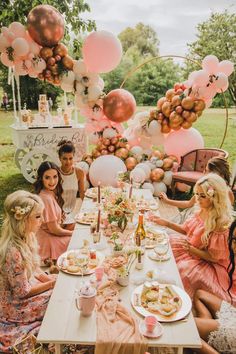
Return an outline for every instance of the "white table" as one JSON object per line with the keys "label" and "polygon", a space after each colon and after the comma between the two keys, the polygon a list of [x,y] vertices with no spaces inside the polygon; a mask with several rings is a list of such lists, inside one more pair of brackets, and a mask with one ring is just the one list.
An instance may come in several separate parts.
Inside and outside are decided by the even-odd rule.
{"label": "white table", "polygon": [[[42,343],[56,343],[56,354],[61,353],[61,344],[87,344],[95,345],[96,341],[96,313],[94,312],[92,316],[88,318],[82,317],[75,307],[75,290],[79,288],[81,281],[81,277],[65,274],[62,271],[59,275],[44,318],[37,340]],[[163,335],[157,339],[149,339],[148,343],[150,347],[174,347],[178,348],[178,354],[182,353],[184,347],[192,348],[201,346],[200,339],[198,333],[192,314],[190,313],[187,320],[169,323],[163,323],[164,331]],[[77,225],[69,245],[69,249],[75,249],[82,246],[83,238],[92,242],[92,238],[90,234],[90,227],[82,225]],[[174,278],[177,285],[183,287],[176,264],[171,250],[171,260],[162,263],[161,267]],[[142,317],[136,313],[131,304],[130,300],[130,296],[133,290],[136,286],[130,283],[128,287],[121,288],[120,295],[124,304],[130,311],[135,316],[141,319]],[[147,271],[158,267],[157,262],[153,261],[147,256],[147,252],[145,252],[144,259],[144,269],[141,271],[134,270],[134,272],[144,273]],[[147,199],[152,198],[150,191],[144,190],[140,190],[135,193],[143,195]],[[93,200],[85,199],[81,210],[90,208]]]}

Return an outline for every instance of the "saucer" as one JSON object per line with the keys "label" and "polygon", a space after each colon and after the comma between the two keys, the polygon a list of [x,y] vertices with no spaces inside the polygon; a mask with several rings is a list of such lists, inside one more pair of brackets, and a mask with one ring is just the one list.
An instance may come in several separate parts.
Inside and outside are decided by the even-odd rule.
{"label": "saucer", "polygon": [[153,250],[148,253],[149,258],[155,261],[166,261],[170,259],[170,255],[168,254],[165,255],[160,257],[161,256],[158,256],[156,252]]}
{"label": "saucer", "polygon": [[160,337],[163,333],[163,329],[162,325],[158,322],[153,332],[148,332],[146,328],[145,322],[143,320],[139,325],[139,329],[142,335],[146,336],[144,337],[155,338]]}

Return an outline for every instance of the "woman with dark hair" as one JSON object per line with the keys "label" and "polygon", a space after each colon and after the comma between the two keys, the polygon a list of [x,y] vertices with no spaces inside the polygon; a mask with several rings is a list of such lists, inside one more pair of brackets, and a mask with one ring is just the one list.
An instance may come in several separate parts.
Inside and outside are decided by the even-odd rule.
{"label": "woman with dark hair", "polygon": [[[202,342],[202,348],[197,351],[203,354],[213,354],[222,353],[226,354],[231,353],[236,353],[236,307],[208,292],[203,290],[197,290],[193,300],[197,318],[195,319]],[[230,261],[228,269],[229,281],[229,285],[228,292],[231,297],[231,293],[235,292],[236,285],[235,270],[236,240],[236,219],[231,225],[229,232],[229,247]]]}
{"label": "woman with dark hair", "polygon": [[77,194],[82,200],[84,197],[84,192],[85,188],[84,184],[85,180],[84,172],[80,169],[79,169],[74,166],[74,159],[75,147],[71,141],[63,140],[58,145],[59,149],[58,150],[59,157],[61,164],[60,173],[61,171],[62,180],[63,192],[62,196],[64,200],[63,210],[65,215],[64,225],[72,225],[69,227],[73,228],[74,222],[73,210],[75,210]]}
{"label": "woman with dark hair", "polygon": [[49,260],[56,261],[61,254],[66,251],[73,231],[62,228],[62,210],[63,204],[62,191],[63,193],[60,171],[57,165],[52,162],[46,161],[39,166],[38,170],[37,179],[34,185],[35,187],[35,191],[41,198],[45,206],[43,214],[43,222],[37,234],[37,238],[39,245],[39,253],[42,261],[47,264]]}

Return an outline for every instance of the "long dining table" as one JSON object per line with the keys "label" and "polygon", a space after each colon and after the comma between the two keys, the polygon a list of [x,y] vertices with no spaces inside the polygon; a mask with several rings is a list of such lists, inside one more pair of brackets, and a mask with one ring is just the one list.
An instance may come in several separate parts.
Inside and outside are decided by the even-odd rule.
{"label": "long dining table", "polygon": [[[89,317],[83,317],[76,307],[75,302],[77,292],[85,278],[89,279],[89,275],[83,277],[76,275],[71,275],[60,271],[37,338],[38,343],[54,343],[56,354],[62,353],[62,344],[73,344],[96,345],[96,311]],[[162,347],[175,348],[178,354],[183,353],[183,348],[197,348],[201,347],[201,342],[191,310],[186,317],[178,321],[162,323],[164,329],[162,337],[151,339],[147,339],[149,348],[157,348]],[[155,269],[159,270],[163,274],[168,274],[168,279],[172,279],[177,286],[183,288],[181,280],[175,260],[171,249],[169,249],[169,260],[158,263],[149,258],[147,250],[144,254],[143,263],[143,270],[137,270],[133,265],[131,271],[132,276],[137,276],[144,275],[149,271]],[[67,250],[74,250],[82,247],[85,239],[92,244],[92,238],[89,225],[77,224]],[[128,287],[120,287],[120,297],[125,307],[140,321],[144,318],[135,311],[131,303],[131,295],[137,285],[130,281]],[[143,197],[146,200],[152,200],[153,196],[149,190],[137,190],[132,191],[137,198]],[[89,210],[95,207],[93,200],[89,198],[85,198],[81,207],[81,212]],[[110,248],[108,247],[101,251],[105,256],[109,254]],[[164,213],[168,213],[168,207],[165,206]],[[159,213],[163,215],[163,211],[159,209]]]}

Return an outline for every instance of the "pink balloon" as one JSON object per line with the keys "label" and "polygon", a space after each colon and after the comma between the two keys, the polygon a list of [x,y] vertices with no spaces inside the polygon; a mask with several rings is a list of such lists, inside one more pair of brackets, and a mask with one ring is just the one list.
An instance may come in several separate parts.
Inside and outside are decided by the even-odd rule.
{"label": "pink balloon", "polygon": [[38,75],[32,68],[32,66],[28,71],[28,75],[32,78],[37,78],[38,76]]}
{"label": "pink balloon", "polygon": [[24,37],[26,32],[25,28],[21,23],[17,22],[12,22],[14,23],[11,23],[9,27],[9,31],[14,33],[17,37]]}
{"label": "pink balloon", "polygon": [[107,31],[97,31],[89,34],[85,40],[83,45],[82,50],[84,61],[89,71],[99,73],[105,73],[110,71],[114,69],[120,62],[122,55],[122,48],[121,43],[118,38],[111,33]]}
{"label": "pink balloon", "polygon": [[115,156],[111,155],[105,155],[99,157],[95,160],[93,162],[90,167],[89,173],[89,177],[91,182],[93,186],[97,186],[100,181],[101,185],[102,186],[110,186],[117,187],[117,175],[119,171],[124,172],[128,171],[123,161],[119,158]]}
{"label": "pink balloon", "polygon": [[198,96],[198,98],[208,99],[212,99],[215,95],[217,91],[217,86],[216,88],[215,84],[211,84],[210,86],[204,87],[200,87],[198,91],[199,98]]}
{"label": "pink balloon", "polygon": [[219,62],[218,58],[214,55],[209,55],[205,57],[202,62],[202,68],[210,74],[215,74],[218,70],[219,72],[218,68]]}
{"label": "pink balloon", "polygon": [[213,100],[211,99],[206,99],[205,101],[204,99],[206,106],[206,108],[209,108],[211,105]]}
{"label": "pink balloon", "polygon": [[14,61],[9,60],[7,53],[3,52],[2,54],[1,52],[1,58],[0,56],[1,61],[5,66],[9,67],[13,67],[14,65]]}
{"label": "pink balloon", "polygon": [[204,141],[202,136],[199,131],[194,128],[186,129],[181,129],[177,131],[172,131],[165,140],[164,143],[164,148],[167,155],[175,155],[179,160],[180,161],[181,156],[195,149],[199,149],[204,147]]}
{"label": "pink balloon", "polygon": [[2,34],[0,34],[0,52],[2,52],[6,50],[6,48],[10,46],[10,43],[8,39]]}
{"label": "pink balloon", "polygon": [[28,74],[28,70],[23,61],[21,61],[16,63],[15,64],[15,74],[19,75],[20,76],[24,76]]}
{"label": "pink balloon", "polygon": [[203,70],[198,70],[200,71],[197,71],[194,77],[193,81],[194,85],[196,85],[200,87],[202,86],[206,86],[208,84],[209,80],[209,75],[207,71]]}
{"label": "pink balloon", "polygon": [[227,82],[227,84],[220,89],[217,89],[217,93],[221,93],[226,91],[227,90],[229,86],[229,82]]}
{"label": "pink balloon", "polygon": [[223,73],[227,75],[227,76],[231,75],[234,70],[234,65],[231,61],[227,60],[224,60],[220,62],[218,66],[218,71]]}
{"label": "pink balloon", "polygon": [[21,57],[27,55],[27,54],[29,51],[29,45],[27,41],[23,38],[16,38],[12,43],[12,45],[11,45],[14,50],[15,55]]}
{"label": "pink balloon", "polygon": [[217,73],[217,78],[215,82],[215,87],[216,85],[217,89],[220,89],[224,87],[228,84],[228,76],[226,74],[219,72],[221,73]]}

